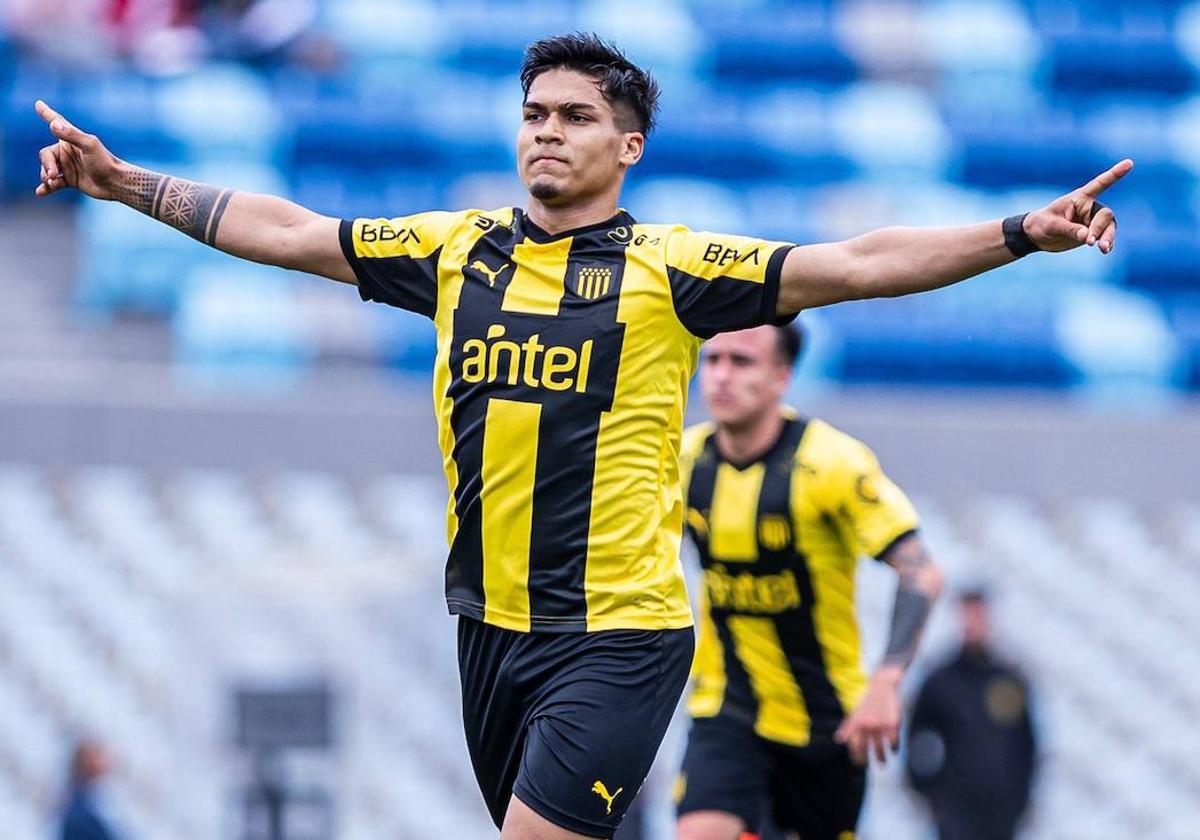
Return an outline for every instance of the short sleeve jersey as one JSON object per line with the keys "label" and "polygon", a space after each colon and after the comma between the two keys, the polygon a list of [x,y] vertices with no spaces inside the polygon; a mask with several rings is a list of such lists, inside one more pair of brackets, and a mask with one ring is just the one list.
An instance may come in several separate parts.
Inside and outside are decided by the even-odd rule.
{"label": "short sleeve jersey", "polygon": [[441,449],[449,488],[447,594],[450,611],[510,629],[549,631],[681,628],[692,620],[678,555],[683,515],[678,460],[687,390],[704,337],[774,321],[781,267],[790,244],[736,236],[694,232],[682,226],[640,224],[623,211],[603,223],[550,235],[516,208],[342,221],[340,236],[363,297],[431,317],[438,333],[433,392]]}
{"label": "short sleeve jersey", "polygon": [[685,432],[682,456],[688,531],[697,548],[703,572],[701,621],[689,710],[694,717],[725,716],[744,723],[764,738],[795,746],[830,739],[845,715],[858,704],[866,685],[855,606],[855,567],[860,556],[880,557],[902,537],[916,530],[918,519],[908,498],[882,471],[875,456],[865,444],[817,419],[806,420],[790,412],[776,445],[751,464],[734,464],[721,457],[711,423],[692,427]]}

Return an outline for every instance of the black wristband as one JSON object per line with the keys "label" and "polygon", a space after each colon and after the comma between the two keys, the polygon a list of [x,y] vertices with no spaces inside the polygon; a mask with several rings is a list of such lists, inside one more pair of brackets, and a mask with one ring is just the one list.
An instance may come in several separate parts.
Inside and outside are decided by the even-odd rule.
{"label": "black wristband", "polygon": [[1002,224],[1005,245],[1015,257],[1022,257],[1030,253],[1041,250],[1029,236],[1022,225],[1028,213],[1005,218]]}

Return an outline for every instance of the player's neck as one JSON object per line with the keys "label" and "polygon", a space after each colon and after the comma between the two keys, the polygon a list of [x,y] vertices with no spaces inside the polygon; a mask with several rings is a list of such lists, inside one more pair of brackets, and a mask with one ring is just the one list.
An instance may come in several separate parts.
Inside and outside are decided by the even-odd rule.
{"label": "player's neck", "polygon": [[604,195],[576,204],[553,206],[548,206],[536,198],[531,198],[527,207],[526,213],[530,220],[540,228],[550,234],[555,235],[567,231],[607,221],[617,213],[617,196]]}
{"label": "player's neck", "polygon": [[722,457],[736,464],[747,464],[759,459],[775,444],[781,434],[785,419],[781,410],[776,406],[751,423],[737,426],[724,424],[717,425],[716,443]]}

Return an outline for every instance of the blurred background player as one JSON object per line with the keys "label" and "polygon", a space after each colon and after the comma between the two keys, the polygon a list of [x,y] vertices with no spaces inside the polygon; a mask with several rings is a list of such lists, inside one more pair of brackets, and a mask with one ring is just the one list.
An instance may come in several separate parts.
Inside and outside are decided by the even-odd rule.
{"label": "blurred background player", "polygon": [[[699,639],[688,709],[693,719],[681,773],[678,833],[679,840],[735,840],[745,829],[762,830],[766,821],[808,840],[844,840],[855,832],[863,797],[869,756],[883,762],[898,743],[900,684],[941,586],[941,575],[917,532],[918,516],[907,498],[881,470],[873,453],[862,443],[818,419],[800,416],[781,403],[803,344],[799,328],[767,326],[714,336],[704,348],[700,373],[703,398],[713,421],[687,430],[683,450],[688,532],[697,547],[703,571]],[[855,602],[855,564],[865,554],[896,568],[899,575],[887,652],[869,680],[863,672]]]}
{"label": "blurred background player", "polygon": [[1038,748],[1030,711],[1029,690],[1024,674],[995,654],[991,639],[991,619],[986,592],[981,588],[964,591],[959,600],[962,641],[958,654],[931,672],[921,686],[908,723],[906,765],[911,784],[927,802],[937,825],[939,840],[1012,840],[1029,803],[1037,766]]}
{"label": "blurred background player", "polygon": [[122,835],[116,832],[105,813],[105,806],[99,787],[111,768],[111,762],[107,751],[101,743],[91,740],[82,740],[75,746],[70,763],[66,797],[60,819],[57,840],[119,840]]}

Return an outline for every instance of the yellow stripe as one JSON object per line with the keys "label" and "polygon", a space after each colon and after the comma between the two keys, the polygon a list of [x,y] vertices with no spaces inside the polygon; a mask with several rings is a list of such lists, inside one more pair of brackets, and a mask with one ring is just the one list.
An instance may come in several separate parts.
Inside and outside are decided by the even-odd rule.
{"label": "yellow stripe", "polygon": [[[813,589],[814,601],[812,616],[815,634],[822,651],[826,674],[846,714],[857,707],[866,690],[867,681],[862,664],[862,649],[855,602],[857,558],[831,524],[819,512],[845,501],[836,497],[816,498],[824,486],[806,470],[792,469],[791,495],[796,549],[805,559]],[[797,455],[798,460],[811,464],[837,451],[836,444],[827,434],[829,427],[814,420],[806,432]],[[846,467],[836,463],[828,466],[827,470]],[[845,486],[852,487],[852,482],[848,479]]]}
{"label": "yellow stripe", "polygon": [[611,411],[602,412],[597,440],[585,580],[588,631],[620,628],[658,630],[692,626],[692,615],[679,554],[684,511],[679,478],[679,452],[688,384],[696,367],[700,341],[683,330],[675,314],[667,279],[659,261],[627,258],[618,295],[616,320],[626,328]]}
{"label": "yellow stripe", "polygon": [[484,429],[481,496],[482,512],[483,579],[485,598],[485,622],[525,631],[530,630],[529,559],[532,523],[532,506],[541,404],[493,398],[489,400]]}
{"label": "yellow stripe", "polygon": [[611,272],[606,272],[603,277],[602,288],[598,296],[603,296],[608,293],[611,279]]}
{"label": "yellow stripe", "polygon": [[718,714],[723,703],[727,681],[725,666],[725,653],[710,612],[707,596],[703,591],[700,596],[699,615],[699,630],[692,670],[693,688],[688,700],[688,713],[694,717],[711,717]]}
{"label": "yellow stripe", "polygon": [[731,616],[726,620],[733,639],[737,657],[748,674],[752,691],[759,703],[754,729],[761,737],[796,746],[803,746],[809,743],[811,732],[811,722],[804,699],[791,671],[773,620],[769,618],[738,616]]}
{"label": "yellow stripe", "polygon": [[513,261],[516,267],[513,277],[508,286],[501,307],[503,311],[533,314],[557,315],[563,294],[568,258],[573,239],[568,237],[549,243],[537,243],[527,240],[516,245],[513,251]]}
{"label": "yellow stripe", "polygon": [[715,480],[710,517],[710,553],[715,561],[751,562],[758,559],[757,529],[756,524],[759,498],[766,467],[760,462],[740,471],[726,463],[719,464]]}
{"label": "yellow stripe", "polygon": [[[439,262],[437,308],[435,319],[437,338],[437,356],[434,368],[433,394],[438,423],[440,445],[449,494],[447,506],[447,544],[453,544],[459,525],[454,506],[454,497],[458,482],[457,466],[452,456],[456,441],[450,420],[454,404],[448,392],[453,377],[449,362],[453,348],[453,318],[459,304],[464,277],[461,268],[475,244],[484,232],[477,224],[470,224],[465,234],[455,237],[450,235],[444,246],[442,258]],[[512,224],[512,209],[488,217],[503,225]],[[470,220],[470,216],[463,214],[463,220]]]}

